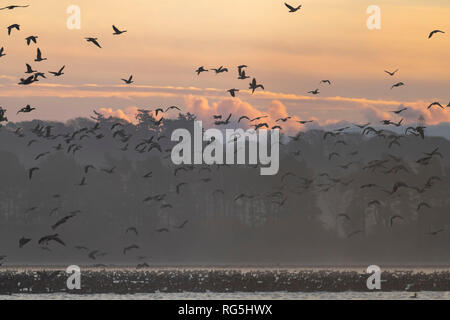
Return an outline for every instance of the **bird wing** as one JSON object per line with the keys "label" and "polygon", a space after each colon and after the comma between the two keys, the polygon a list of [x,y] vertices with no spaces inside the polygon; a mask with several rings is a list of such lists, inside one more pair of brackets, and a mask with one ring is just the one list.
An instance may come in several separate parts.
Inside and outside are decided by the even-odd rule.
{"label": "bird wing", "polygon": [[285,4],[285,5],[288,9],[293,10],[295,10],[295,8],[294,8],[290,5],[286,3]]}

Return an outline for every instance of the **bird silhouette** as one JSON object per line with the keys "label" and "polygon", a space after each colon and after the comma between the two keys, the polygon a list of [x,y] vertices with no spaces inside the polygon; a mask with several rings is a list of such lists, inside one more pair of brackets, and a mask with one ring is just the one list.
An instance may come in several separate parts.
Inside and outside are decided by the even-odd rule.
{"label": "bird silhouette", "polygon": [[114,31],[113,35],[120,35],[126,32],[128,31],[126,30],[122,30],[124,31],[119,30],[115,25],[112,25],[112,27]]}
{"label": "bird silhouette", "polygon": [[31,241],[31,239],[23,237],[20,239],[19,240],[19,248],[23,248],[25,245]]}
{"label": "bird silhouette", "polygon": [[51,235],[45,236],[39,239],[38,244],[41,245],[49,245],[47,244],[51,241],[53,241],[62,245],[62,246],[66,246],[66,244],[60,239],[58,234],[55,234]]}
{"label": "bird silhouette", "polygon": [[394,88],[400,87],[406,85],[402,82],[397,82],[399,83],[394,83],[396,84],[392,85],[391,90]]}
{"label": "bird silhouette", "polygon": [[98,41],[98,38],[88,37],[84,39],[88,42],[90,42],[99,48],[102,48]]}
{"label": "bird silhouette", "polygon": [[133,79],[133,75],[129,75],[131,76],[127,79],[120,79],[123,81],[127,84],[131,84],[134,83]]}
{"label": "bird silhouette", "polygon": [[239,91],[239,89],[230,89],[226,91],[229,92],[232,97],[235,97],[235,93]]}
{"label": "bird silhouette", "polygon": [[31,43],[31,42],[35,43],[36,45],[38,36],[30,36],[24,39],[26,40],[28,47]]}
{"label": "bird silhouette", "polygon": [[25,6],[17,5],[11,5],[1,8],[0,9],[1,10],[6,10],[4,9],[12,10],[18,8],[26,8],[30,6],[28,5],[23,5]]}
{"label": "bird silhouette", "polygon": [[8,35],[11,35],[12,30],[16,29],[16,30],[20,31],[20,25],[18,24],[13,24],[7,27],[8,33]]}
{"label": "bird silhouette", "polygon": [[64,74],[62,71],[64,70],[65,66],[65,65],[58,70],[60,71],[54,72],[50,71],[48,72],[52,74],[57,77],[58,77]]}
{"label": "bird silhouette", "polygon": [[40,62],[46,60],[47,60],[47,58],[43,58],[42,55],[40,48],[37,48],[37,52],[36,59],[33,61],[38,62]]}
{"label": "bird silhouette", "polygon": [[249,89],[253,90],[252,91],[252,95],[254,93],[256,89],[261,88],[263,90],[265,90],[264,86],[260,84],[257,84],[257,82],[255,78],[254,77],[252,81],[249,85]]}
{"label": "bird silhouette", "polygon": [[445,32],[440,30],[434,30],[431,32],[430,33],[428,37],[428,39],[432,38],[435,34],[440,33],[445,34]]}
{"label": "bird silhouette", "polygon": [[400,70],[398,69],[394,70],[396,71],[391,72],[387,70],[383,71],[392,77],[393,76]]}
{"label": "bird silhouette", "polygon": [[293,13],[298,11],[302,6],[302,5],[297,6],[299,7],[294,7],[286,3],[285,2],[285,6],[289,9],[289,12]]}
{"label": "bird silhouette", "polygon": [[196,74],[199,75],[203,72],[207,72],[210,71],[206,69],[202,66],[200,67],[194,72],[198,73]]}

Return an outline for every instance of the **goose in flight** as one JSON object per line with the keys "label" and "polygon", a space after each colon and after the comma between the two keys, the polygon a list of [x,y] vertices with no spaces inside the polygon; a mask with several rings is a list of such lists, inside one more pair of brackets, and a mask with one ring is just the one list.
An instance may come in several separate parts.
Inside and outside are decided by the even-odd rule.
{"label": "goose in flight", "polygon": [[133,79],[133,75],[129,75],[131,76],[127,79],[122,79],[124,78],[120,79],[126,83],[126,84],[130,84],[134,83]]}
{"label": "goose in flight", "polygon": [[34,82],[39,80],[37,80],[35,75],[31,75],[33,76],[30,76],[26,78],[21,78],[19,83],[17,84],[22,85],[29,85]]}
{"label": "goose in flight", "polygon": [[320,94],[320,93],[319,89],[317,89],[307,92],[310,93],[314,95],[316,95]]}
{"label": "goose in flight", "polygon": [[321,80],[319,84],[328,83],[326,84],[331,85],[331,81],[329,80]]}
{"label": "goose in flight", "polygon": [[12,30],[15,29],[19,31],[20,31],[20,25],[18,24],[13,24],[7,27],[8,33],[8,35],[10,35]]}
{"label": "goose in flight", "polygon": [[56,77],[58,77],[64,74],[62,71],[64,70],[65,66],[65,64],[63,67],[58,70],[60,71],[54,72],[50,71],[48,72],[52,74]]}
{"label": "goose in flight", "polygon": [[112,25],[112,27],[114,31],[113,35],[119,35],[124,33],[128,31],[126,30],[122,30],[124,31],[119,30],[115,25]]}
{"label": "goose in flight", "polygon": [[239,66],[238,67],[238,79],[243,80],[247,79],[248,78],[250,77],[246,75],[245,70],[242,69],[249,67],[246,65],[241,65]]}
{"label": "goose in flight", "polygon": [[427,108],[428,109],[430,109],[434,106],[441,107],[439,108],[444,109],[444,107],[439,103],[441,102],[434,102],[430,104]]}
{"label": "goose in flight", "polygon": [[77,184],[77,186],[86,186],[87,184],[86,179],[87,178],[83,177],[80,183]]}
{"label": "goose in flight", "polygon": [[313,120],[310,120],[306,121],[297,121],[298,123],[303,125],[308,123],[312,123],[315,121]]}
{"label": "goose in flight", "polygon": [[35,171],[38,171],[39,169],[38,167],[34,167],[30,169],[29,168],[28,174],[29,180],[31,180]]}
{"label": "goose in flight", "polygon": [[440,33],[444,34],[446,32],[439,30],[434,30],[429,34],[428,39],[432,38],[435,34]]}
{"label": "goose in flight", "polygon": [[1,8],[0,9],[1,10],[6,10],[4,9],[12,10],[18,8],[25,8],[30,6],[28,5],[23,6],[17,5],[11,5]]}
{"label": "goose in flight", "polygon": [[277,119],[276,122],[283,121],[281,122],[285,122],[292,118],[293,117],[287,116],[289,117],[281,118]]}
{"label": "goose in flight", "polygon": [[250,76],[247,76],[245,70],[242,70],[239,75],[238,79],[240,80],[244,80],[250,78]]}
{"label": "goose in flight", "polygon": [[167,112],[171,110],[176,110],[181,111],[181,109],[179,107],[175,106],[171,106],[169,107],[164,111]]}
{"label": "goose in flight", "polygon": [[402,82],[399,82],[397,83],[393,85],[392,84],[391,90],[394,88],[403,86],[406,85]]}
{"label": "goose in flight", "polygon": [[31,239],[23,237],[20,239],[19,240],[19,248],[21,248],[25,246],[25,245],[31,241]]}
{"label": "goose in flight", "polygon": [[53,234],[55,235],[51,235],[45,236],[40,239],[39,238],[38,244],[41,245],[43,244],[47,246],[50,241],[54,241],[64,246],[66,246],[66,244],[60,239],[58,234]]}
{"label": "goose in flight", "polygon": [[98,38],[88,37],[84,39],[88,42],[94,43],[92,44],[96,45],[98,48],[102,48],[98,41]]}
{"label": "goose in flight", "polygon": [[396,71],[391,72],[387,70],[383,71],[392,77],[393,76],[400,70],[398,69],[394,70]]}
{"label": "goose in flight", "polygon": [[249,89],[253,90],[252,91],[252,95],[254,93],[256,89],[261,88],[263,90],[265,90],[264,86],[260,84],[257,84],[257,82],[255,78],[254,77],[252,81],[249,85]]}
{"label": "goose in flight", "polygon": [[28,47],[31,43],[32,42],[36,44],[38,42],[36,41],[38,37],[39,36],[30,36],[24,39],[26,40]]}
{"label": "goose in flight", "polygon": [[297,6],[299,7],[294,7],[286,3],[285,2],[285,6],[289,9],[289,12],[293,13],[299,10],[302,6],[302,5]]}
{"label": "goose in flight", "polygon": [[232,97],[235,97],[235,93],[240,91],[238,90],[240,89],[236,89],[232,88],[234,89],[230,89],[226,91],[229,92]]}
{"label": "goose in flight", "polygon": [[1,47],[0,50],[0,57],[2,57],[6,55],[4,52],[4,47]]}
{"label": "goose in flight", "polygon": [[70,215],[69,215],[65,217],[64,217],[58,221],[53,225],[51,226],[52,230],[53,230],[57,229],[60,225],[64,224],[68,221],[76,216],[76,214],[72,214]]}
{"label": "goose in flight", "polygon": [[22,113],[29,113],[33,111],[34,110],[36,110],[36,108],[32,107],[29,105],[25,106],[25,107],[20,109],[17,113],[17,114]]}
{"label": "goose in flight", "polygon": [[32,69],[32,67],[28,64],[26,64],[27,71],[24,73],[29,74],[31,74],[37,72],[37,71]]}
{"label": "goose in flight", "polygon": [[37,52],[36,59],[33,61],[38,62],[43,61],[48,59],[46,58],[42,58],[42,54],[40,48],[37,48]]}
{"label": "goose in flight", "polygon": [[210,70],[205,69],[204,66],[199,67],[195,72],[198,74],[196,75],[201,75],[199,74],[203,72],[207,72]]}
{"label": "goose in flight", "polygon": [[127,247],[126,246],[123,250],[123,254],[126,255],[126,253],[130,250],[136,249],[140,249],[140,247],[138,245],[134,244],[132,245],[131,245]]}
{"label": "goose in flight", "polygon": [[405,107],[406,108],[402,108],[396,111],[391,111],[391,113],[394,113],[398,115],[399,114],[409,109]]}
{"label": "goose in flight", "polygon": [[185,220],[181,225],[177,226],[174,227],[177,229],[182,229],[186,226],[189,221],[190,220]]}
{"label": "goose in flight", "polygon": [[110,169],[101,169],[102,171],[109,174],[113,174],[115,171],[116,167],[115,166]]}
{"label": "goose in flight", "polygon": [[228,69],[223,67],[224,66],[221,66],[217,69],[211,69],[217,74],[225,72],[228,72]]}

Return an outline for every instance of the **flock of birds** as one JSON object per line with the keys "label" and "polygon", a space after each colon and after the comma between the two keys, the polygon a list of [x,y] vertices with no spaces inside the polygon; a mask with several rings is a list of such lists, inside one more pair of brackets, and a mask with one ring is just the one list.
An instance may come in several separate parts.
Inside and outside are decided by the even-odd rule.
{"label": "flock of birds", "polygon": [[[86,139],[104,140],[105,136],[100,130],[104,119],[102,115],[94,111],[96,116],[92,117],[96,122],[94,127],[84,127],[78,130],[62,134],[53,134],[53,126],[45,126],[38,124],[30,132],[35,136],[27,143],[28,147],[42,139],[59,142],[51,150],[37,154],[34,160],[38,161],[54,152],[65,151],[73,155],[83,148],[82,141]],[[398,135],[369,123],[355,125],[324,132],[323,140],[331,138],[336,140],[335,145],[347,145],[346,141],[341,138],[346,134],[358,128],[364,136],[372,135],[386,140],[389,149],[400,145],[400,140],[409,134],[425,140],[425,126],[410,126],[406,128],[403,135]],[[257,130],[262,128],[282,130],[281,123],[294,120],[294,116],[277,119],[278,125],[270,127],[268,123],[259,121],[270,117],[266,115],[251,117],[242,115],[233,120],[231,115],[213,115],[215,126],[228,125],[233,121],[240,123],[245,120]],[[422,186],[411,186],[399,181],[390,189],[374,184],[361,184],[360,189],[372,190],[376,189],[391,196],[403,189],[415,190],[420,195],[432,188],[442,179],[434,175]],[[324,192],[337,185],[350,185],[354,181],[344,181],[324,172],[313,178],[298,177],[304,190],[315,187]],[[40,237],[37,242],[43,250],[51,250],[49,246],[52,243],[67,246],[56,230],[76,218],[81,213],[78,209],[55,221],[50,227],[53,233]],[[407,170],[401,159],[391,155],[389,159],[371,161],[362,169],[374,172],[395,173]],[[161,142],[166,136],[153,136],[135,144],[133,148],[136,153],[148,153],[154,149],[169,156],[171,149],[165,149]],[[122,122],[114,122],[110,128],[113,139],[119,139],[123,144],[121,151],[129,151],[132,135],[127,133]],[[26,72],[30,76],[20,79],[19,85],[28,85],[46,78],[46,74],[33,69],[31,65],[26,63]],[[180,107],[170,106],[154,110],[154,115],[161,118],[154,121],[154,126],[164,126],[164,115],[172,110],[181,111]],[[429,165],[432,159],[444,157],[436,147],[415,162],[420,165]],[[171,207],[170,203],[164,202],[169,193],[147,196],[142,202],[146,203],[153,202],[160,203],[162,209]],[[76,250],[85,251],[89,259],[95,260],[108,254],[99,250],[76,245]],[[210,69],[200,66],[195,72],[199,76],[203,73],[211,71],[218,75],[229,71],[227,67],[222,66]],[[190,223],[187,219],[177,225],[155,229],[159,233],[165,233],[185,228]],[[85,164],[84,175],[76,186],[83,187],[87,186],[89,172],[98,168],[92,164]],[[280,190],[270,195],[273,199],[273,203],[282,208],[288,198]],[[403,127],[403,119],[386,119],[381,121],[382,126]],[[250,79],[246,71],[248,66],[244,64],[237,67],[238,80]],[[264,86],[254,78],[248,85],[253,95],[257,89],[265,90]],[[233,198],[235,202],[244,199],[255,199],[258,195],[240,193]],[[121,249],[124,256],[131,251],[140,249],[139,244],[131,244]],[[28,170],[28,179],[31,180],[41,170],[37,164]],[[18,241],[18,248],[26,247],[33,239],[23,236]],[[7,27],[8,36],[13,36],[16,31],[20,31],[20,25],[14,24]],[[37,109],[30,104],[18,110],[16,114],[33,112]],[[192,171],[195,167],[186,165],[175,168],[174,177],[181,171]],[[172,192],[179,195],[188,183],[180,181]],[[27,45],[37,44],[39,36],[32,35],[25,38]],[[86,37],[85,40],[98,48],[102,48],[98,38]],[[56,78],[64,75],[65,65],[58,70],[48,72]],[[445,106],[436,101],[431,103],[428,108],[450,108],[450,103]],[[0,107],[0,123],[7,122],[6,109]],[[296,172],[286,172],[281,177],[281,184],[290,177],[296,177]],[[343,156],[336,150],[328,155],[329,162]],[[389,218],[391,228],[397,220],[406,220],[401,215],[395,215]],[[47,60],[38,47],[35,62],[39,62]],[[116,167],[98,169],[106,174],[116,174]],[[409,110],[405,106],[397,110],[392,110],[391,113],[398,116]],[[134,83],[133,74],[120,80],[129,85]],[[339,166],[344,170],[358,164],[357,160]],[[124,232],[139,235],[139,230],[132,225]],[[12,132],[20,138],[26,137],[21,127]],[[126,32],[113,25],[113,35],[118,36]],[[432,206],[425,202],[418,203],[417,211]],[[350,232],[347,236],[351,238],[364,232],[358,229]],[[297,12],[302,6],[294,7],[285,3],[291,13]],[[240,89],[233,88],[226,91],[234,98]],[[337,214],[337,219],[352,220],[348,214]],[[0,10],[12,10],[29,6],[6,6]],[[428,235],[435,236],[446,230],[443,229],[429,231]],[[302,136],[301,132],[289,139],[294,142],[299,141]],[[430,33],[429,39],[444,31],[437,29]],[[396,82],[390,89],[405,86],[405,82]],[[384,70],[388,76],[394,77],[399,70],[392,71]],[[332,80],[320,80],[320,85],[332,85]],[[373,200],[368,206],[380,206],[381,200]],[[320,95],[320,88],[307,92],[313,95]],[[295,120],[302,125],[313,122],[313,120]],[[149,117],[152,111],[144,109],[139,111]],[[0,58],[6,56],[5,49],[0,47]],[[152,171],[141,176],[146,179],[152,177]],[[316,183],[319,178],[327,179],[327,183]],[[30,207],[26,213],[36,211],[38,207]],[[347,154],[354,157],[358,154],[356,150]],[[213,193],[225,193],[223,189],[217,189]],[[61,208],[54,208],[50,215],[56,213]],[[203,178],[204,183],[210,182],[211,178]],[[55,194],[53,198],[61,198],[61,194]],[[300,156],[301,149],[293,153]],[[2,255],[0,260],[6,259]],[[387,169],[387,164],[392,167]]]}

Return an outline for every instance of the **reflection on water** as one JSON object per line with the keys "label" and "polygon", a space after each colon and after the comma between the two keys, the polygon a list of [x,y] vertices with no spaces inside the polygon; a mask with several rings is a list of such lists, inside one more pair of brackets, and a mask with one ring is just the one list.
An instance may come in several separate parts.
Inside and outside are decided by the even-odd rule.
{"label": "reflection on water", "polygon": [[[412,292],[341,292],[337,293],[321,292],[314,293],[290,292],[262,292],[248,293],[244,292],[226,293],[202,293],[184,292],[182,293],[162,293],[140,294],[127,295],[109,294],[78,295],[68,294],[38,294],[34,295],[26,294],[20,294],[8,296],[0,296],[0,300],[53,300],[57,299],[64,300],[407,300],[411,299]],[[422,300],[450,300],[450,292],[419,292],[416,298]]]}

